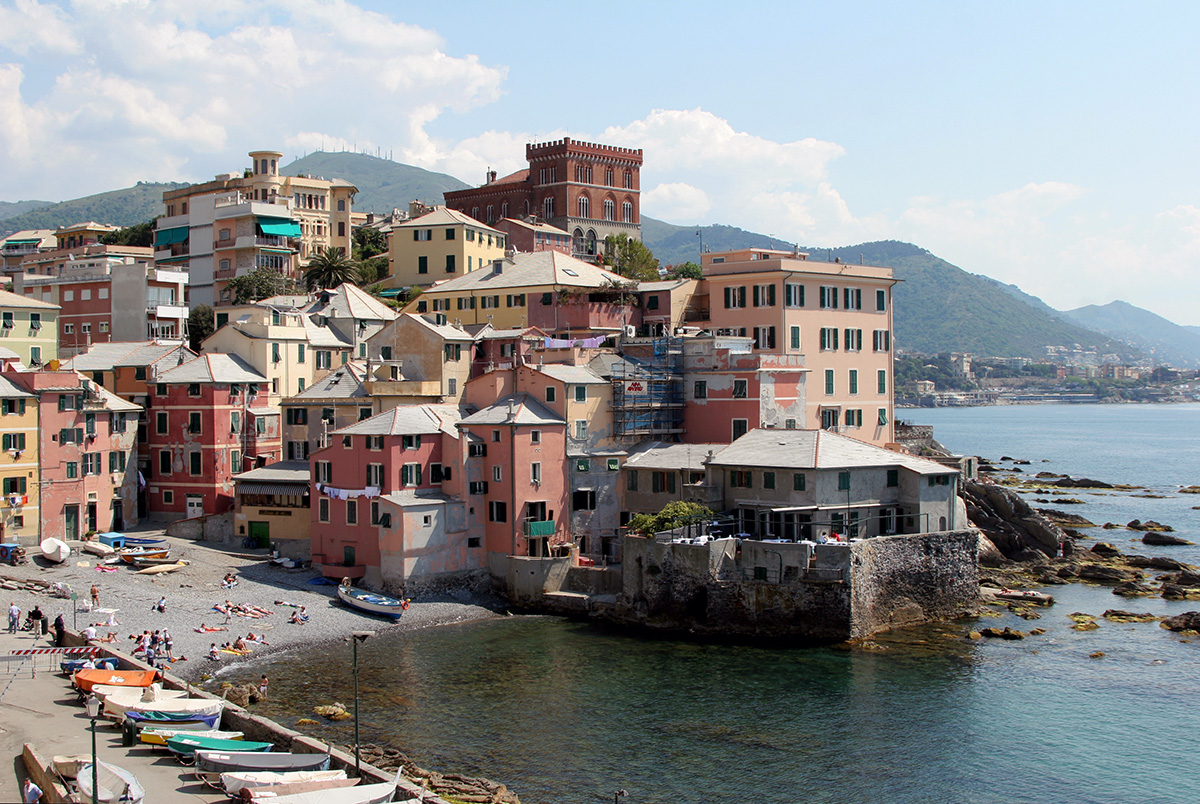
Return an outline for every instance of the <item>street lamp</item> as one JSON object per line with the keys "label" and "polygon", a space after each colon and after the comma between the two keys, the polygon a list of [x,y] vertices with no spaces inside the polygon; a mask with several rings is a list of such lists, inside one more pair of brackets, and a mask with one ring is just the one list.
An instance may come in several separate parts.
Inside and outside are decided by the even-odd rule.
{"label": "street lamp", "polygon": [[614,804],[619,804],[619,799],[628,795],[626,790],[620,789],[614,792]]}
{"label": "street lamp", "polygon": [[100,713],[101,705],[100,699],[94,694],[86,698],[85,707],[90,721],[92,757],[92,804],[97,804],[98,788],[98,778],[96,732],[96,721]]}
{"label": "street lamp", "polygon": [[359,715],[358,668],[357,648],[359,643],[374,635],[375,631],[356,631],[351,634],[352,640],[353,672],[354,716],[355,766],[356,777],[361,778],[360,763],[360,738]]}

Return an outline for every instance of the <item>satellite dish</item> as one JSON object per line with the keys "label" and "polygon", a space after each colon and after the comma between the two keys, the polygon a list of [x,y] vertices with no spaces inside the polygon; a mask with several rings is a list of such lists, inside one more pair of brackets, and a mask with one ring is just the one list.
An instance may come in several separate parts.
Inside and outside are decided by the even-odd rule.
{"label": "satellite dish", "polygon": [[60,361],[57,359],[51,359],[47,364],[48,370],[53,371],[58,371],[60,367]]}

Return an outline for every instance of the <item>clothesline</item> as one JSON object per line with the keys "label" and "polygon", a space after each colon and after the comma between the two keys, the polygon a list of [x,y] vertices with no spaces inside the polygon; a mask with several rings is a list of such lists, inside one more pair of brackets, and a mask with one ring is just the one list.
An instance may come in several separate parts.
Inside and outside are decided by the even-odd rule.
{"label": "clothesline", "polygon": [[381,492],[381,488],[376,486],[370,486],[360,489],[346,489],[335,487],[321,483],[316,484],[318,491],[334,499],[352,499],[360,497],[372,498],[380,496]]}
{"label": "clothesline", "polygon": [[587,348],[597,348],[610,336],[602,335],[586,339],[562,339],[547,337],[544,340],[544,348],[550,349],[555,348],[570,348],[577,345]]}

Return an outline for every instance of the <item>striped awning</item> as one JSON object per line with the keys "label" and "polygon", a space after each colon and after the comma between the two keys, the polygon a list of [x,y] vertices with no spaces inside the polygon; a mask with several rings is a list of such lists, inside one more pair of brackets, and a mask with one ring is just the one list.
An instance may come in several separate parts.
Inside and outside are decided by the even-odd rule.
{"label": "striped awning", "polygon": [[294,496],[301,496],[309,493],[308,483],[297,483],[293,484],[283,483],[253,482],[238,482],[237,487],[238,494],[248,494]]}
{"label": "striped awning", "polygon": [[166,229],[161,229],[156,231],[155,242],[156,247],[185,242],[189,239],[189,226]]}

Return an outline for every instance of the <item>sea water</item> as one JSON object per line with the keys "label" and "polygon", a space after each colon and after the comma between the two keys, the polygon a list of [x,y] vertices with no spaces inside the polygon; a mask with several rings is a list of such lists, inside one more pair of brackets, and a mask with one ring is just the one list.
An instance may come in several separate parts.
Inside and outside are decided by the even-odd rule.
{"label": "sea water", "polygon": [[[362,741],[393,744],[424,768],[488,776],[511,786],[526,804],[606,802],[624,788],[627,802],[674,804],[709,802],[894,802],[898,804],[1038,802],[1174,804],[1198,800],[1193,774],[1200,695],[1200,638],[1188,639],[1150,624],[1121,625],[1102,620],[1097,631],[1074,632],[1067,614],[1119,608],[1165,615],[1200,608],[1200,603],[1114,597],[1106,587],[1074,585],[1047,588],[1059,601],[1034,622],[1011,615],[909,629],[860,648],[772,649],[651,639],[551,617],[514,617],[377,637],[359,646]],[[1051,471],[1147,487],[1147,492],[1061,491],[1083,505],[1054,505],[1098,522],[1157,519],[1200,541],[1195,497],[1176,493],[1180,485],[1200,484],[1200,405],[1089,405],[905,411],[904,418],[935,426],[937,438],[955,451],[1029,460],[1028,472]],[[350,647],[337,645],[271,659],[272,699],[255,706],[258,712],[292,726],[318,703],[351,702]],[[1143,547],[1134,532],[1098,529],[1087,533],[1135,551],[1200,562],[1200,547]],[[985,625],[1047,628],[1046,634],[1021,641],[968,640],[965,633]],[[348,721],[304,729],[343,744],[353,743],[353,725]],[[250,662],[234,674],[254,680],[263,665]]]}

